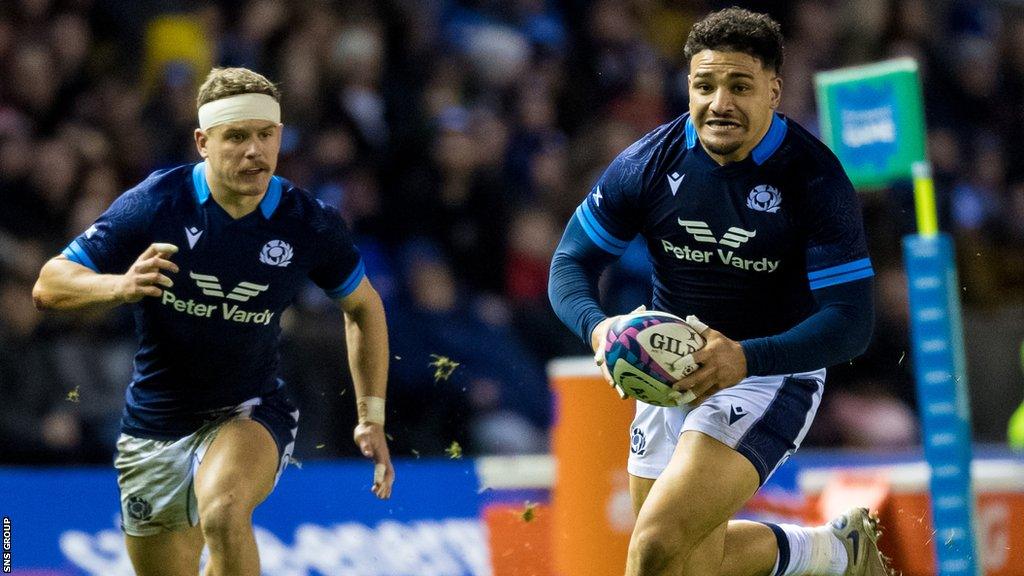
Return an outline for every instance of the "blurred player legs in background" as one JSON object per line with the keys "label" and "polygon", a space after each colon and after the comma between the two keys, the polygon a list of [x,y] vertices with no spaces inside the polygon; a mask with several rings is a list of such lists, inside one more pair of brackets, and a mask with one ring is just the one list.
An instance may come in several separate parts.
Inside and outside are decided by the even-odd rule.
{"label": "blurred player legs in background", "polygon": [[195,145],[204,162],[156,172],[122,196],[86,231],[43,267],[33,293],[38,308],[75,311],[107,309],[133,303],[140,342],[122,423],[116,463],[122,503],[122,525],[133,564],[138,574],[196,574],[204,540],[210,551],[206,575],[260,574],[259,559],[252,527],[252,511],[270,494],[294,447],[299,415],[278,375],[281,312],[293,302],[308,277],[334,299],[343,314],[358,415],[354,438],[362,454],[375,462],[372,490],[380,498],[390,497],[394,475],[384,431],[384,402],[389,357],[384,306],[365,275],[365,267],[339,214],[274,174],[281,142],[280,92],[265,77],[244,68],[214,69],[199,90]]}
{"label": "blurred player legs in background", "polygon": [[689,65],[690,112],[652,132],[617,156],[570,221],[552,263],[549,291],[556,312],[595,352],[601,365],[605,334],[616,317],[607,318],[597,303],[596,281],[604,267],[621,255],[635,234],[645,237],[654,263],[654,308],[681,316],[694,315],[714,328],[702,327],[706,345],[692,356],[701,367],[675,385],[698,396],[690,412],[639,404],[631,432],[644,436],[647,449],[630,454],[631,493],[638,514],[626,565],[627,576],[677,574],[862,576],[887,574],[876,545],[877,525],[864,510],[856,509],[819,528],[728,521],[800,444],[818,408],[824,381],[824,367],[844,362],[863,352],[870,338],[873,317],[872,274],[856,194],[832,152],[793,121],[776,113],[781,95],[782,38],[779,25],[767,16],[736,8],[714,13],[694,26],[685,44]]}

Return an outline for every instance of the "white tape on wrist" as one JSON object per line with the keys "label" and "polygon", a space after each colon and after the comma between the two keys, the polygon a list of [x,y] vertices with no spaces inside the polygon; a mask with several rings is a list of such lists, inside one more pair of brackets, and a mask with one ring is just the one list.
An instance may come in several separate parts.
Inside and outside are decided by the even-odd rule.
{"label": "white tape on wrist", "polygon": [[204,131],[216,125],[245,120],[265,120],[280,124],[281,116],[281,110],[279,102],[269,95],[260,93],[245,93],[214,100],[206,103],[199,107],[198,116],[200,128]]}
{"label": "white tape on wrist", "polygon": [[365,396],[357,399],[357,407],[358,421],[362,423],[366,422],[384,425],[385,421],[385,398],[370,396]]}

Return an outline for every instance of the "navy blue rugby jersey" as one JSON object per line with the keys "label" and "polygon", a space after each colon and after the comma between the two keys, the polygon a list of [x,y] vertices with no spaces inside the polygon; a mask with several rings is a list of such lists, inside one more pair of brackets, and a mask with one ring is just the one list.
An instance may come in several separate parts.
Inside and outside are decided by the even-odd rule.
{"label": "navy blue rugby jersey", "polygon": [[332,298],[343,298],[356,289],[365,274],[363,262],[340,215],[280,177],[274,176],[257,210],[236,221],[212,199],[205,177],[205,162],[156,172],[117,199],[87,231],[74,240],[62,253],[71,260],[104,274],[122,274],[152,242],[174,243],[180,250],[170,258],[179,266],[179,273],[164,272],[175,283],[159,297],[145,297],[133,307],[140,346],[134,360],[133,378],[127,391],[122,430],[131,435],[164,439],[180,437],[195,431],[205,420],[250,398],[271,392],[278,387],[280,316],[309,278]]}
{"label": "navy blue rugby jersey", "polygon": [[745,160],[720,166],[704,151],[688,113],[650,133],[617,156],[575,213],[589,238],[605,251],[618,256],[638,233],[645,238],[654,269],[653,308],[682,316],[693,314],[731,339],[738,340],[775,335],[788,330],[816,311],[812,290],[872,277],[858,200],[849,180],[832,151],[792,120],[776,113],[766,134]]}

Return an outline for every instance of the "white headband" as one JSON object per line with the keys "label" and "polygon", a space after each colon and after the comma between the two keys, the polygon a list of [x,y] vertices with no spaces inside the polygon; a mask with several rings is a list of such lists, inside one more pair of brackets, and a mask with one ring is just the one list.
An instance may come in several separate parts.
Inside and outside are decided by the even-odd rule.
{"label": "white headband", "polygon": [[244,93],[208,102],[199,107],[198,114],[200,128],[204,131],[214,126],[229,122],[245,120],[265,120],[280,124],[280,104],[270,95],[259,93]]}

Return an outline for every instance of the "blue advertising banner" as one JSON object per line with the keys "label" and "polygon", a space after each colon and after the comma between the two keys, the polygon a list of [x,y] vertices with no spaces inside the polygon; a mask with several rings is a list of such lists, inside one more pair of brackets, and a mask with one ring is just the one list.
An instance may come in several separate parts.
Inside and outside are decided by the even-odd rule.
{"label": "blue advertising banner", "polygon": [[[479,518],[481,499],[479,482],[473,462],[423,459],[396,462],[396,486],[391,500],[379,501],[369,492],[373,466],[366,462],[311,463],[300,469],[287,469],[274,493],[256,511],[254,521],[264,574],[296,576],[310,574],[344,574],[354,576],[475,576],[491,574],[486,532]],[[113,469],[30,469],[0,468],[0,515],[10,519],[11,563],[15,573],[36,576],[78,575],[129,576],[133,573],[125,551],[120,527],[116,476]]]}

